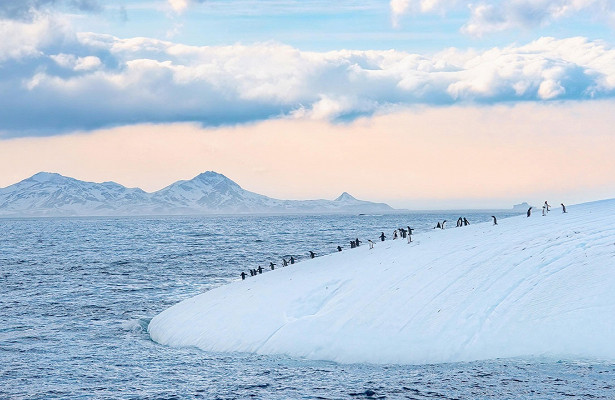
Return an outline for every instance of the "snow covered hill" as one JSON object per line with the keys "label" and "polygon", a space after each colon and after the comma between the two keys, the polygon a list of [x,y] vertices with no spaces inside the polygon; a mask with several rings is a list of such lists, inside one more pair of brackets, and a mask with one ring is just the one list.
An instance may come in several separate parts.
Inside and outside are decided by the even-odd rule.
{"label": "snow covered hill", "polygon": [[112,214],[123,215],[136,213],[150,203],[148,194],[139,188],[131,189],[113,182],[95,183],[81,181],[54,173],[40,172],[27,179],[6,188],[0,189],[0,215],[15,216],[59,216],[82,215],[108,215]]}
{"label": "snow covered hill", "polygon": [[498,226],[487,223],[417,234],[412,245],[401,240],[378,242],[372,251],[365,246],[303,262],[220,287],[175,305],[153,318],[148,327],[152,340],[171,346],[196,346],[204,350],[280,354],[341,362],[408,363],[446,362],[520,356],[586,357],[615,360],[615,199],[569,207],[567,215],[557,208],[544,217],[538,213],[500,220]]}
{"label": "snow covered hill", "polygon": [[247,191],[225,176],[209,170],[188,181],[179,181],[159,191],[149,194],[138,188],[130,189],[113,182],[95,183],[82,181],[52,173],[41,172],[25,180],[0,190],[0,216],[56,216],[145,215],[235,213],[322,213],[331,212],[354,213],[358,212],[367,213],[395,211],[386,204],[358,200],[345,193],[336,200],[310,200],[304,201],[275,199]]}

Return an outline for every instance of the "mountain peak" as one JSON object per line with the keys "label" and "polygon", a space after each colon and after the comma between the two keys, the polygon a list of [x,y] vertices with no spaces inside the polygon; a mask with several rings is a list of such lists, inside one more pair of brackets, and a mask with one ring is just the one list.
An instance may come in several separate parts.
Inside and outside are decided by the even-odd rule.
{"label": "mountain peak", "polygon": [[356,201],[357,199],[353,197],[353,196],[346,192],[343,192],[339,197],[334,200],[335,201]]}
{"label": "mountain peak", "polygon": [[221,183],[225,183],[236,186],[240,186],[233,181],[224,175],[218,173],[214,171],[206,171],[196,176],[196,177],[191,180],[203,183],[214,186]]}
{"label": "mountain peak", "polygon": [[40,183],[45,182],[56,182],[67,179],[69,179],[62,175],[57,173],[45,172],[39,172],[27,179],[30,180],[35,181]]}

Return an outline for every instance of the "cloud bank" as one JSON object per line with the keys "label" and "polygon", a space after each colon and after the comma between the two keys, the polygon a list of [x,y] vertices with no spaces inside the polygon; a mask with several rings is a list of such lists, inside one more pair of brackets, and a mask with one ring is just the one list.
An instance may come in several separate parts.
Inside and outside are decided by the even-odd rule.
{"label": "cloud bank", "polygon": [[592,41],[579,37],[565,39],[541,38],[528,44],[488,49],[484,51],[449,49],[433,55],[414,54],[400,51],[354,51],[306,52],[280,43],[222,46],[191,46],[142,37],[125,39],[94,33],[75,33],[62,21],[51,17],[39,16],[32,21],[0,20],[0,36],[10,39],[0,42],[0,129],[5,137],[12,136],[51,134],[75,129],[89,129],[130,123],[193,121],[209,126],[256,121],[282,116],[337,120],[345,120],[410,105],[447,105],[459,103],[491,104],[503,102],[609,98],[615,96],[615,49],[600,41]]}
{"label": "cloud bank", "polygon": [[615,4],[610,0],[500,0],[492,1],[476,0],[472,1],[450,0],[390,0],[390,7],[394,26],[398,23],[401,17],[406,14],[416,14],[434,12],[444,13],[448,11],[470,10],[470,15],[468,20],[460,30],[465,33],[476,36],[480,36],[489,33],[513,29],[525,29],[537,27],[549,24],[555,21],[583,13],[596,21],[605,21],[611,25],[615,25]]}

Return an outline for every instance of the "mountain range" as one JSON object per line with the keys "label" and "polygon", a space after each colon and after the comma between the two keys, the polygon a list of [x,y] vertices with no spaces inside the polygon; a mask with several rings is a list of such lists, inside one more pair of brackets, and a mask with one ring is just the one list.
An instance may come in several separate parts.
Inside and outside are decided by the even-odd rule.
{"label": "mountain range", "polygon": [[345,192],[334,200],[279,200],[245,190],[232,180],[221,174],[211,171],[207,171],[189,180],[178,181],[156,192],[149,193],[137,188],[128,188],[114,182],[95,183],[82,181],[55,173],[41,172],[13,185],[0,189],[0,217],[53,216],[110,216],[141,215],[187,215],[210,214],[265,214],[350,213],[379,213],[396,211],[387,204],[359,200]]}

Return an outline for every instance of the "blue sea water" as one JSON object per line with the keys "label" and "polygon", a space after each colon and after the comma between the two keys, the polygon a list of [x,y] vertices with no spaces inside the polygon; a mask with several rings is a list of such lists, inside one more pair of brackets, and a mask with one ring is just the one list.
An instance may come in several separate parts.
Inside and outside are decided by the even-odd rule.
{"label": "blue sea water", "polygon": [[[347,252],[350,239],[376,240],[382,230],[391,238],[393,229],[411,224],[418,234],[433,227],[438,220],[456,221],[459,215],[446,213],[351,216],[282,216],[0,219],[0,399],[303,399],[404,399],[615,399],[615,364],[593,360],[509,359],[434,365],[347,365],[277,356],[204,352],[194,348],[174,349],[151,342],[146,326],[152,317],[175,303],[238,278],[241,271],[293,256],[299,260],[298,269],[310,250],[320,255],[333,252],[339,243]],[[488,221],[492,213],[465,213],[471,222]],[[500,220],[512,214],[496,213]]]}

